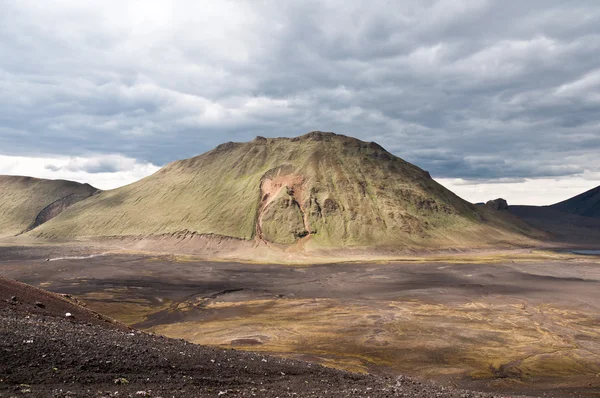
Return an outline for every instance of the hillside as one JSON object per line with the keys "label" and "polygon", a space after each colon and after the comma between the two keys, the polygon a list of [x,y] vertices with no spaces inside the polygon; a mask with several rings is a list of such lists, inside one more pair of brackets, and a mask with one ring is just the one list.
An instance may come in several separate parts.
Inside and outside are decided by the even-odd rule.
{"label": "hillside", "polygon": [[98,190],[88,184],[81,184],[73,181],[39,179],[30,177],[12,176],[0,176],[0,236],[16,235],[45,222],[57,215],[71,205],[94,194]]}
{"label": "hillside", "polygon": [[[223,395],[227,397],[281,397],[285,396],[306,397],[342,397],[357,396],[384,397],[496,397],[499,395],[474,392],[439,386],[401,376],[395,378],[352,373],[323,367],[319,365],[261,354],[195,345],[180,339],[172,339],[129,329],[58,295],[14,281],[0,278],[0,382],[0,396],[20,396],[45,397],[55,396],[82,397],[215,397]],[[74,316],[65,317],[66,310]]]}
{"label": "hillside", "polygon": [[575,246],[597,247],[600,237],[600,186],[567,200],[548,206],[509,206],[508,208],[511,213],[538,229],[549,233],[549,239],[557,243],[564,243]]}
{"label": "hillside", "polygon": [[267,139],[259,137],[249,143],[226,143],[200,156],[171,163],[153,175],[125,187],[101,193],[73,206],[51,221],[35,229],[31,234],[50,239],[172,235],[176,236],[201,235],[232,238],[281,246],[300,246],[304,248],[374,247],[387,248],[436,248],[477,247],[509,242],[515,244],[531,242],[525,235],[532,235],[536,232],[511,214],[473,206],[434,181],[427,172],[391,154],[378,145],[331,133],[313,132],[300,137]]}
{"label": "hillside", "polygon": [[[50,292],[30,285],[6,278],[0,276],[0,311],[10,309],[24,314],[45,316],[57,318],[68,321],[99,325],[103,327],[121,330],[128,330],[128,327],[111,319],[86,308],[85,304],[70,295],[62,295]],[[69,317],[64,316],[68,313]]]}
{"label": "hillside", "polygon": [[555,210],[580,216],[600,218],[600,186],[592,189],[574,197],[550,206],[549,207]]}

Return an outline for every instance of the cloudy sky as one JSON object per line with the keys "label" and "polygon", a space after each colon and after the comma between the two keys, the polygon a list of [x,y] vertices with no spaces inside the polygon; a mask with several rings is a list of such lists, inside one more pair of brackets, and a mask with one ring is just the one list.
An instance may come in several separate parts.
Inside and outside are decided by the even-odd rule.
{"label": "cloudy sky", "polygon": [[466,199],[475,202],[503,196],[512,204],[549,204],[600,185],[600,5],[599,1],[507,0],[375,1],[345,0],[201,1],[189,0],[153,1],[7,0],[0,5],[0,174],[20,174],[85,181],[102,188],[118,187],[151,173],[167,162],[200,154],[225,141],[247,141],[257,136],[296,136],[313,130],[332,131],[379,143],[391,152],[429,171],[433,177]]}

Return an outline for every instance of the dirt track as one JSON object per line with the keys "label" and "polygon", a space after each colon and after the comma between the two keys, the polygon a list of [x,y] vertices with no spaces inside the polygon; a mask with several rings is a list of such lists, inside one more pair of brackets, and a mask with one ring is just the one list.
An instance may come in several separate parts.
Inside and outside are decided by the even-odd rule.
{"label": "dirt track", "polygon": [[82,259],[68,259],[46,262],[47,253],[39,248],[34,251],[13,251],[0,262],[1,274],[58,292],[75,294],[85,299],[91,308],[143,329],[199,343],[277,354],[284,357],[305,359],[341,368],[390,375],[402,373],[468,388],[534,394],[551,391],[559,397],[575,393],[584,396],[597,396],[600,391],[600,320],[600,267],[596,257],[550,256],[544,260],[503,259],[493,263],[460,260],[388,264],[334,264],[305,267],[188,261],[169,256],[113,255]]}

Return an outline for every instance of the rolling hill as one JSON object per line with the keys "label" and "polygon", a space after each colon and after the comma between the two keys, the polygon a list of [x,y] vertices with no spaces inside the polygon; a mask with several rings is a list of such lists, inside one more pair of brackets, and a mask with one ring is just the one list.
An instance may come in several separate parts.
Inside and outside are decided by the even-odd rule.
{"label": "rolling hill", "polygon": [[508,206],[510,212],[534,227],[549,233],[549,238],[557,243],[591,247],[596,247],[600,239],[600,186],[574,197],[550,206]]}
{"label": "rolling hill", "polygon": [[476,207],[460,198],[433,180],[427,172],[389,153],[379,145],[332,133],[313,132],[300,137],[267,139],[260,136],[248,143],[226,143],[200,156],[171,163],[154,174],[128,186],[101,193],[74,205],[52,220],[29,232],[34,236],[54,239],[112,237],[185,236],[191,235],[233,239],[281,247],[324,248],[358,247],[378,248],[437,248],[478,247],[501,243],[524,244],[537,232],[509,213]]}
{"label": "rolling hill", "polygon": [[580,216],[600,218],[600,186],[592,189],[574,197],[550,206],[549,207],[555,210]]}
{"label": "rolling hill", "polygon": [[54,217],[71,205],[96,193],[97,189],[88,184],[81,184],[76,182],[61,180],[49,180],[18,176],[0,176],[0,236],[16,235],[40,225]]}

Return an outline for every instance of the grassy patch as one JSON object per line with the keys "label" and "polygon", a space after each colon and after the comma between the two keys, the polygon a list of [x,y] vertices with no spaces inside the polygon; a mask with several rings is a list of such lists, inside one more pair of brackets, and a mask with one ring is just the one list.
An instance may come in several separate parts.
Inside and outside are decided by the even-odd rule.
{"label": "grassy patch", "polygon": [[184,338],[197,343],[229,347],[232,341],[258,335],[269,337],[261,345],[237,346],[237,348],[283,355],[308,355],[327,365],[354,371],[378,368],[431,377],[452,375],[460,377],[483,379],[511,378],[520,380],[535,377],[564,377],[598,373],[598,355],[575,344],[574,336],[583,330],[597,337],[598,328],[584,325],[591,315],[541,307],[524,307],[515,304],[498,306],[475,302],[459,306],[434,305],[417,302],[387,302],[380,305],[349,304],[327,299],[295,300],[282,299],[278,300],[261,300],[239,303],[217,302],[207,305],[206,310],[219,310],[228,316],[207,321],[189,322],[156,326],[151,330],[171,337]]}

